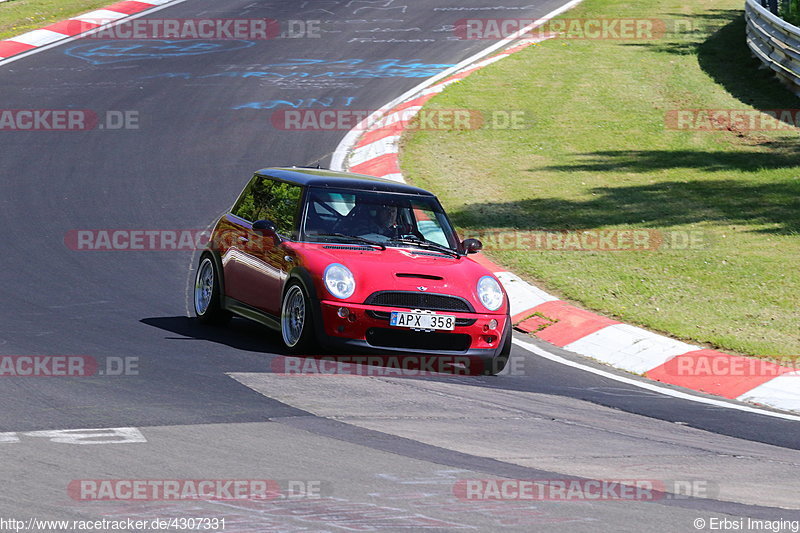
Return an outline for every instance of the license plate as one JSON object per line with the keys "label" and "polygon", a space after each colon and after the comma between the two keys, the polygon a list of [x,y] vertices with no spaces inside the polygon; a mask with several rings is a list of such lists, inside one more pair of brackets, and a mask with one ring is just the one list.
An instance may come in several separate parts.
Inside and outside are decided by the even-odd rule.
{"label": "license plate", "polygon": [[411,329],[434,330],[453,330],[455,326],[455,316],[451,315],[445,315],[422,311],[401,312],[393,311],[390,316],[390,325],[394,326],[411,328]]}

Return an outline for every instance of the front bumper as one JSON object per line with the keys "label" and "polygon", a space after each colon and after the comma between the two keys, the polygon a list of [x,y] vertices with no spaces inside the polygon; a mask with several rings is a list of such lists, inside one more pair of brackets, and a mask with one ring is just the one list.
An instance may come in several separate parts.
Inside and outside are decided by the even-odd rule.
{"label": "front bumper", "polygon": [[[340,349],[349,349],[358,351],[427,354],[455,354],[486,359],[492,359],[502,348],[508,315],[452,312],[436,312],[456,316],[456,325],[453,331],[415,331],[408,328],[389,325],[389,314],[393,311],[409,311],[409,309],[346,303],[337,301],[321,300],[318,305],[317,335],[321,344]],[[343,308],[348,311],[343,318],[338,311]],[[497,321],[494,328],[489,327],[491,321]]]}

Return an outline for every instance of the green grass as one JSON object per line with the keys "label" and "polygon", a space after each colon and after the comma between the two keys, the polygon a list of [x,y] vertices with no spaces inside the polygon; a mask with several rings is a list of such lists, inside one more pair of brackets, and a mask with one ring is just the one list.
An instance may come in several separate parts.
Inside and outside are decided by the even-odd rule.
{"label": "green grass", "polygon": [[10,0],[0,3],[0,39],[6,39],[41,27],[56,22],[96,9],[112,4],[114,0]]}
{"label": "green grass", "polygon": [[678,109],[800,109],[800,100],[785,89],[751,57],[745,43],[741,0],[649,1],[645,5],[617,0],[588,0],[564,16],[571,18],[654,18],[691,20],[695,31],[650,41],[550,40],[502,60],[452,86],[429,102],[427,108],[495,110],[523,110],[534,118],[532,126],[519,130],[409,131],[402,140],[401,165],[410,182],[436,191],[465,237],[490,227],[506,230],[614,228],[644,228],[665,231],[701,231],[710,241],[709,247],[682,251],[626,252],[487,250],[487,255],[526,278],[563,297],[600,312],[687,340],[739,353],[762,356],[798,356],[800,348],[800,131],[678,131],[665,129],[665,112]]}
{"label": "green grass", "polygon": [[781,4],[781,8],[779,14],[783,19],[796,26],[800,23],[800,0],[784,0]]}

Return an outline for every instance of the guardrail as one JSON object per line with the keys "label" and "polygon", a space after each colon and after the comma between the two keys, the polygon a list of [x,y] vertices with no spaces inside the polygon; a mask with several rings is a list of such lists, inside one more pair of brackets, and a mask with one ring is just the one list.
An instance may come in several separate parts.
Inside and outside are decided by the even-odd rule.
{"label": "guardrail", "polygon": [[766,8],[762,6],[760,0],[746,0],[745,11],[747,43],[754,55],[775,72],[779,79],[785,83],[791,90],[800,96],[800,28],[793,26],[772,13]]}

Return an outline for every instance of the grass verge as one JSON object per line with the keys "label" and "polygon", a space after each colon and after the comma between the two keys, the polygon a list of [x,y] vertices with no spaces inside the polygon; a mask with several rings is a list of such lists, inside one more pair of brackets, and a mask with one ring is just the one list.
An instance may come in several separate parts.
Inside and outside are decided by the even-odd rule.
{"label": "grass verge", "polygon": [[9,0],[0,3],[0,40],[7,39],[52,23],[67,19],[80,14],[112,4],[114,0]]}
{"label": "grass verge", "polygon": [[800,130],[748,131],[738,127],[711,131],[672,130],[665,126],[668,111],[691,109],[799,109],[800,100],[785,89],[751,57],[746,45],[741,0],[710,0],[688,3],[671,0],[653,0],[645,5],[617,0],[588,0],[564,16],[571,19],[652,18],[665,19],[668,28],[683,28],[660,39],[635,41],[555,39],[536,45],[494,64],[453,85],[429,102],[426,108],[482,110],[485,116],[497,110],[521,110],[535,120],[525,129],[491,129],[407,132],[402,141],[401,164],[409,181],[436,192],[466,237],[490,228],[504,231],[609,229],[614,230],[644,229],[676,235],[692,232],[702,236],[704,244],[686,249],[605,252],[488,248],[487,255],[526,278],[563,297],[607,315],[721,349],[749,355],[800,357],[800,152]]}

